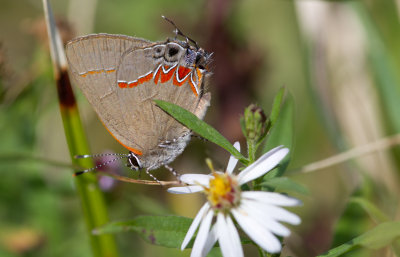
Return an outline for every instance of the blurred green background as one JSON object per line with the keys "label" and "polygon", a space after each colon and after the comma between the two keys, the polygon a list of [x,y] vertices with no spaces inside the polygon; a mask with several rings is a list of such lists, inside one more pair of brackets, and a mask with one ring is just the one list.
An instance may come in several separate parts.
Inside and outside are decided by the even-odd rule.
{"label": "blurred green background", "polygon": [[[231,141],[239,140],[244,143],[238,118],[249,103],[258,103],[268,114],[274,96],[281,86],[286,87],[294,99],[295,108],[293,157],[289,171],[348,149],[400,132],[400,42],[399,3],[393,0],[367,1],[212,0],[174,1],[151,0],[143,1],[116,0],[52,1],[53,8],[64,40],[90,33],[124,34],[159,41],[173,36],[172,27],[160,17],[164,15],[175,21],[179,28],[207,50],[214,53],[213,80],[209,87],[213,100],[205,119]],[[69,156],[60,116],[41,0],[0,0],[0,256],[90,256],[90,250],[84,227],[80,203],[75,192]],[[305,174],[291,172],[287,175],[310,190],[308,194],[291,194],[303,200],[304,206],[290,210],[299,214],[303,221],[300,227],[294,227],[292,236],[286,240],[282,256],[314,256],[345,242],[371,228],[375,223],[360,206],[347,203],[351,195],[361,196],[373,202],[391,219],[398,220],[400,214],[398,206],[399,184],[399,149],[394,148],[365,156],[325,169]],[[100,178],[104,190],[111,220],[126,220],[141,214],[175,214],[193,218],[204,200],[201,196],[178,196],[166,194],[165,188],[122,183]],[[217,167],[223,169],[229,155],[214,145],[194,139],[184,153],[171,165],[181,173],[208,172],[204,159],[209,156]],[[109,151],[121,153],[127,152],[108,133],[97,119],[95,113],[79,91],[75,90],[82,118],[93,153]],[[188,256],[190,252],[164,248],[146,244],[135,233],[123,233],[116,236],[121,256]],[[347,256],[392,256],[389,248],[376,251],[359,250]],[[132,175],[121,164],[108,167],[125,175]],[[153,173],[160,179],[171,179],[168,172],[162,169]],[[248,256],[256,252],[253,246],[245,246]]]}

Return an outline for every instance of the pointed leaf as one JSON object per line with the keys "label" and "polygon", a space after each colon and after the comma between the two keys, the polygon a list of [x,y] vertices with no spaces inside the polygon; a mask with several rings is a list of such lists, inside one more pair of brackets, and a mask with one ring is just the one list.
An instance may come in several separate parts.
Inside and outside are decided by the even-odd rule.
{"label": "pointed leaf", "polygon": [[280,112],[280,114],[274,126],[269,133],[267,140],[263,148],[263,153],[268,151],[277,146],[282,145],[290,149],[289,153],[281,163],[278,167],[279,168],[267,173],[266,178],[271,178],[277,176],[281,176],[286,169],[289,163],[290,157],[292,152],[293,138],[294,112],[293,99],[289,93],[284,103]]}
{"label": "pointed leaf", "polygon": [[283,99],[285,91],[285,89],[283,86],[278,92],[275,97],[273,103],[270,116],[269,115],[269,119],[271,123],[271,127],[273,127],[275,124],[278,118],[281,108],[281,106]]}
{"label": "pointed leaf", "polygon": [[393,240],[400,238],[400,222],[386,222],[380,224],[371,230],[358,237],[357,237],[350,241],[335,248],[330,250],[326,253],[318,256],[323,257],[332,257],[339,256],[356,248],[360,247],[364,247],[375,250],[391,244]]}
{"label": "pointed leaf", "polygon": [[187,232],[192,221],[192,219],[175,216],[139,216],[132,220],[128,221],[112,222],[105,225],[94,230],[93,234],[99,235],[100,234],[115,233],[129,231],[136,231],[142,239],[149,243],[172,248],[179,248]]}
{"label": "pointed leaf", "polygon": [[231,143],[216,130],[212,127],[197,117],[192,113],[181,107],[171,103],[165,101],[159,100],[154,100],[158,106],[184,125],[204,138],[216,144],[225,149],[238,159],[244,162],[245,158],[237,149],[235,149]]}

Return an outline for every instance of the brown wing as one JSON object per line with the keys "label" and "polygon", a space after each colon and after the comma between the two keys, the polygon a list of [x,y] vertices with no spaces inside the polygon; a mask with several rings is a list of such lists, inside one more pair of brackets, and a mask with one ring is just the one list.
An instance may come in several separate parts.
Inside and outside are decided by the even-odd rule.
{"label": "brown wing", "polygon": [[117,65],[121,62],[121,57],[126,51],[146,46],[152,44],[150,41],[121,35],[98,34],[94,34],[75,39],[69,42],[66,47],[66,53],[70,69],[70,73],[73,81],[83,92],[105,126],[114,137],[122,144],[129,147],[131,143],[133,131],[131,130],[129,125],[125,123],[125,108],[120,108],[120,100],[117,92],[116,73]]}
{"label": "brown wing", "polygon": [[[155,149],[161,143],[174,140],[183,135],[188,134],[189,130],[154,104],[153,100],[158,99],[174,103],[194,113],[202,118],[208,105],[208,96],[200,108],[199,103],[204,94],[195,94],[190,84],[190,76],[180,85],[174,83],[174,79],[180,66],[184,64],[183,57],[185,53],[185,49],[174,43],[169,43],[165,46],[164,44],[157,44],[128,52],[124,56],[117,71],[117,80],[119,84],[117,92],[120,99],[121,109],[123,109],[124,119],[129,130],[134,132],[132,140],[132,147],[142,149],[148,151]],[[173,58],[166,58],[167,54],[173,54]],[[172,47],[177,47],[172,51],[168,50]],[[201,110],[197,110],[198,105]]]}

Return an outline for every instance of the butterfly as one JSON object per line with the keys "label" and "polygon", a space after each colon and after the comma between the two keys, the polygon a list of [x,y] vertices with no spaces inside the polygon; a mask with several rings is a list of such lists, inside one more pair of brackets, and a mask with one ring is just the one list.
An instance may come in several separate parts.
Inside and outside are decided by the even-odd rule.
{"label": "butterfly", "polygon": [[[187,37],[177,28],[173,22],[163,17],[175,26],[175,38],[160,42],[153,42],[143,39],[123,35],[95,34],[79,37],[67,43],[66,48],[66,53],[71,79],[81,90],[94,109],[104,126],[117,141],[129,151],[128,157],[128,166],[135,170],[143,169],[147,172],[168,164],[181,154],[191,138],[191,131],[159,108],[152,100],[159,99],[176,104],[195,114],[198,118],[203,119],[210,102],[211,95],[206,90],[211,73],[209,66],[212,54],[199,47],[195,41]],[[184,36],[184,41],[178,40],[176,36]]]}

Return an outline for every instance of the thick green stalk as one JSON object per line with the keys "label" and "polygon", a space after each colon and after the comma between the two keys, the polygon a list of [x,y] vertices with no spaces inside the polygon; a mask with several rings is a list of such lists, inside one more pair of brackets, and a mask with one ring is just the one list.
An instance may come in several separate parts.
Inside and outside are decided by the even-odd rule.
{"label": "thick green stalk", "polygon": [[[43,0],[44,11],[45,15],[49,39],[55,79],[57,83],[57,89],[61,114],[68,146],[73,164],[85,168],[93,166],[92,161],[85,159],[75,159],[74,155],[89,154],[89,148],[81,122],[79,113],[67,71],[67,64],[62,41],[55,23],[50,4],[48,0]],[[98,185],[96,176],[92,173],[87,173],[75,178],[76,187],[81,201],[88,234],[92,248],[93,256],[98,257],[118,257],[115,241],[112,235],[93,235],[92,230],[105,224],[109,221],[106,207],[103,195]]]}
{"label": "thick green stalk", "polygon": [[[118,256],[115,242],[112,235],[104,235],[96,236],[92,235],[92,230],[105,224],[109,221],[106,207],[102,193],[98,185],[96,177],[92,172],[75,177],[75,184],[80,197],[84,214],[87,230],[90,240],[93,256],[106,257]],[[73,156],[77,154],[89,153],[89,149],[85,137],[77,107],[64,108],[61,104],[61,113],[66,137],[72,161],[75,164],[85,168],[89,168],[93,165],[91,161],[87,159],[75,159]]]}

